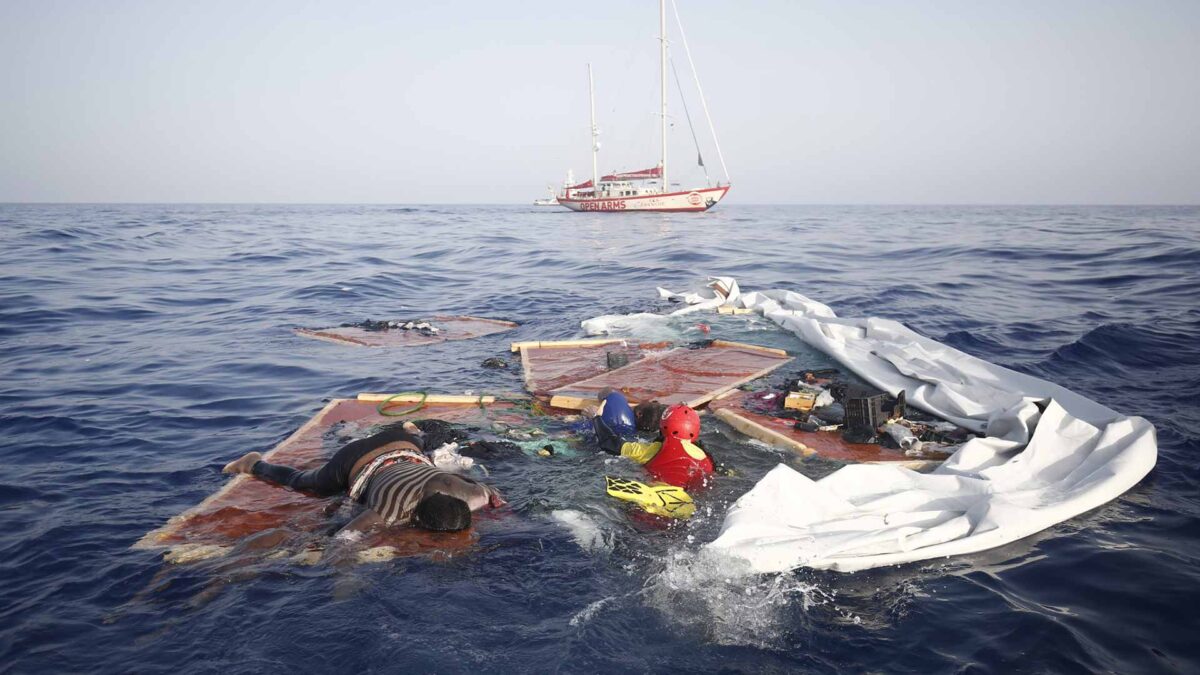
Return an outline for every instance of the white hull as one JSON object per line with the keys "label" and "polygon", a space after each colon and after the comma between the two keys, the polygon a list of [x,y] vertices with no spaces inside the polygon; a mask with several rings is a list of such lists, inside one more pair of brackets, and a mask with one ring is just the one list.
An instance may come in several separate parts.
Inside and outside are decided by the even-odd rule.
{"label": "white hull", "polygon": [[652,195],[629,197],[576,198],[559,197],[558,204],[574,211],[627,212],[632,211],[673,212],[698,212],[705,211],[718,203],[728,192],[730,186],[719,187]]}

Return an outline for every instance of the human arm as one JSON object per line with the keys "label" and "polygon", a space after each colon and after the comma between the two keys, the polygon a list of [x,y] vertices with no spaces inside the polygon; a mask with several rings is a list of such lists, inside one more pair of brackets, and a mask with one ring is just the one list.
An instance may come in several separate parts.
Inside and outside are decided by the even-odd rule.
{"label": "human arm", "polygon": [[437,493],[445,494],[465,502],[472,511],[478,510],[486,506],[496,507],[506,503],[496,489],[455,474],[445,473],[429,480],[426,484],[424,490],[424,495],[428,496]]}
{"label": "human arm", "polygon": [[375,526],[382,524],[383,520],[381,516],[370,508],[364,510],[354,518],[339,529],[330,540],[321,555],[322,561],[336,568],[346,568],[355,562],[357,553],[362,549],[356,544],[363,538],[363,533]]}
{"label": "human arm", "polygon": [[487,490],[488,496],[487,506],[491,508],[498,508],[507,504],[507,502],[499,491],[495,488],[489,485],[482,485]]}
{"label": "human arm", "polygon": [[382,517],[372,509],[367,508],[345,525],[338,531],[337,536],[344,536],[348,538],[353,537],[383,522]]}

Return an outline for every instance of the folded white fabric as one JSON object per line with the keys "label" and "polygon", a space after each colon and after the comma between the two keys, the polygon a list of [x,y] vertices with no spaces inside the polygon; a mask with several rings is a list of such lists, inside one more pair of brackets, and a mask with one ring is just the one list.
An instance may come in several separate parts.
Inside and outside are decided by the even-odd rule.
{"label": "folded white fabric", "polygon": [[1134,486],[1156,463],[1155,429],[1144,418],[1124,417],[1099,427],[1073,417],[1054,401],[1050,403],[1038,422],[1034,437],[1024,449],[1010,441],[990,438],[974,439],[929,475],[889,465],[851,465],[815,482],[781,463],[729,509],[720,536],[706,547],[744,558],[757,572],[777,572],[803,566],[848,572],[888,565],[980,551],[1010,543],[1106,503]]}

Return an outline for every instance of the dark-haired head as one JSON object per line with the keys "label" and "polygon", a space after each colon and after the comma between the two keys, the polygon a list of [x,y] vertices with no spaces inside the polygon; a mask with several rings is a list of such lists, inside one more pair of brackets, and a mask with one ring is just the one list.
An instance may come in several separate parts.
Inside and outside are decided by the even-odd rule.
{"label": "dark-haired head", "polygon": [[645,401],[634,407],[634,412],[636,420],[636,426],[639,431],[647,433],[653,433],[659,430],[662,414],[666,410],[666,406],[656,401]]}
{"label": "dark-haired head", "polygon": [[466,501],[440,493],[436,493],[422,499],[415,509],[413,522],[416,526],[433,531],[459,531],[471,526],[471,511]]}

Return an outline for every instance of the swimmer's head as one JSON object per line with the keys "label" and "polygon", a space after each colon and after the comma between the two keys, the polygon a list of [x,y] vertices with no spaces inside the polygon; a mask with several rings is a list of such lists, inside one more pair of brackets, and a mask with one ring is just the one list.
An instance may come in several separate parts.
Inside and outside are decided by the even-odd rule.
{"label": "swimmer's head", "polygon": [[435,493],[421,500],[417,505],[414,513],[413,522],[416,526],[433,531],[459,531],[471,526],[471,512],[467,503],[463,500],[440,493]]}
{"label": "swimmer's head", "polygon": [[682,440],[695,441],[699,438],[700,422],[698,415],[692,408],[684,404],[676,404],[666,409],[662,416],[660,423],[660,431],[665,439],[677,438]]}
{"label": "swimmer's head", "polygon": [[637,430],[646,433],[659,432],[661,419],[667,407],[656,401],[645,401],[638,404],[634,409]]}

